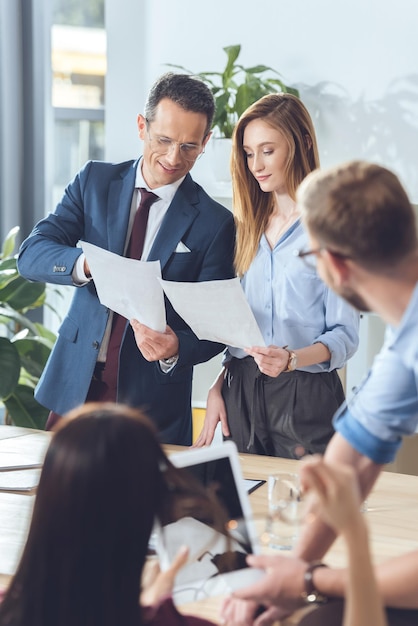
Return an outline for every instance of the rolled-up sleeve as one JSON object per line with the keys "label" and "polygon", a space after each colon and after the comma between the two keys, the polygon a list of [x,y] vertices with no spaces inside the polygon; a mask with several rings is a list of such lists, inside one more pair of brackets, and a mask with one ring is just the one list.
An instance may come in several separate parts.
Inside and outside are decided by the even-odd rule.
{"label": "rolled-up sleeve", "polygon": [[402,442],[402,437],[413,434],[416,430],[418,422],[418,400],[417,385],[414,370],[407,367],[388,341],[375,359],[372,368],[356,394],[347,406],[343,406],[334,418],[334,428],[358,451],[377,463],[386,463],[393,460]]}
{"label": "rolled-up sleeve", "polygon": [[327,346],[331,354],[329,370],[338,369],[344,366],[349,358],[355,353],[358,347],[359,339],[359,312],[329,289],[327,287],[325,299],[325,324],[326,330],[314,340],[320,342]]}
{"label": "rolled-up sleeve", "polygon": [[376,464],[385,464],[393,461],[402,442],[400,437],[395,441],[385,441],[376,436],[366,429],[351,413],[349,409],[345,408],[345,410],[340,414],[334,418],[334,427],[337,432],[349,442],[351,446],[361,454],[369,458]]}

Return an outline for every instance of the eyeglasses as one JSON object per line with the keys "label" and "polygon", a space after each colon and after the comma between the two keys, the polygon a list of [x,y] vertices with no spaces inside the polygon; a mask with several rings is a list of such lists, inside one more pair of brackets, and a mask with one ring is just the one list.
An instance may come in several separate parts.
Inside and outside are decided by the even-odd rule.
{"label": "eyeglasses", "polygon": [[351,257],[342,253],[335,251],[325,247],[318,247],[318,248],[307,250],[298,250],[296,254],[297,257],[302,259],[305,263],[307,265],[311,267],[315,267],[316,265],[314,257],[319,256],[323,251],[327,250],[330,254],[341,259],[350,259]]}
{"label": "eyeglasses", "polygon": [[189,162],[194,162],[199,158],[204,151],[202,144],[184,143],[177,142],[167,137],[158,135],[151,135],[149,128],[149,123],[147,119],[147,129],[150,145],[152,149],[159,154],[164,155],[169,153],[177,146],[179,147],[179,151],[182,158],[183,159]]}
{"label": "eyeglasses", "polygon": [[321,254],[321,253],[324,249],[323,247],[319,247],[319,248],[307,250],[298,250],[296,256],[304,261],[307,265],[311,266],[315,266],[315,259],[311,257],[315,257]]}

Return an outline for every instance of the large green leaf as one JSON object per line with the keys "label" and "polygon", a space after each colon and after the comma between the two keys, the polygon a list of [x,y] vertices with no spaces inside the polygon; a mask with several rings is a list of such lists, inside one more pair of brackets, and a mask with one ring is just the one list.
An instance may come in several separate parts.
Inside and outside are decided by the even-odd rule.
{"label": "large green leaf", "polygon": [[0,260],[0,273],[6,270],[14,270],[15,273],[18,274],[17,265],[17,261],[16,257],[6,257]]}
{"label": "large green leaf", "polygon": [[10,230],[5,239],[3,243],[1,256],[4,258],[11,256],[13,253],[15,248],[17,235],[20,229],[19,226],[15,226]]}
{"label": "large green leaf", "polygon": [[13,344],[17,349],[20,356],[21,364],[30,375],[39,378],[41,375],[51,350],[50,344],[47,340],[40,337],[28,337],[23,339],[14,340]]}
{"label": "large green leaf", "polygon": [[9,267],[11,263],[12,265],[14,261],[13,259],[8,259],[5,261],[0,261],[0,289],[2,290],[10,283],[18,277],[18,273],[16,269],[17,268]]}
{"label": "large green leaf", "polygon": [[35,326],[37,330],[37,334],[41,337],[47,340],[48,340],[51,350],[56,340],[56,334],[51,331],[40,323],[35,323]]}
{"label": "large green leaf", "polygon": [[20,358],[17,348],[6,338],[0,336],[0,399],[7,398],[17,386],[19,378],[21,365]]}
{"label": "large green leaf", "polygon": [[0,324],[5,324],[12,320],[15,326],[28,329],[33,335],[39,335],[38,330],[36,324],[30,321],[27,317],[11,308],[7,305],[3,306],[0,305]]}
{"label": "large green leaf", "polygon": [[286,86],[285,91],[286,92],[291,94],[299,98],[300,98],[300,93],[298,89],[288,86]]}
{"label": "large green leaf", "polygon": [[7,398],[4,402],[8,413],[14,425],[18,426],[44,430],[49,412],[46,408],[40,405],[34,398],[32,388],[24,385],[19,384],[12,395]]}
{"label": "large green leaf", "polygon": [[224,86],[227,86],[229,80],[233,74],[234,64],[240,53],[241,47],[240,45],[232,45],[234,46],[229,46],[222,48],[226,53],[228,58],[226,66],[223,75],[223,82]]}
{"label": "large green leaf", "polygon": [[6,302],[13,308],[18,311],[31,307],[37,303],[45,292],[45,283],[33,283],[28,281],[21,276],[17,276],[14,280],[10,282],[0,290],[0,302]]}

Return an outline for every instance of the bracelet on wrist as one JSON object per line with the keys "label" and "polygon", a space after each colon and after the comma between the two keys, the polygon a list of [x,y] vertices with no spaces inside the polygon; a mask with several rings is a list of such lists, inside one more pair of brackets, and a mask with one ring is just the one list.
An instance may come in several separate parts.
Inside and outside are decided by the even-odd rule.
{"label": "bracelet on wrist", "polygon": [[322,567],[328,567],[323,562],[319,561],[314,561],[309,563],[305,572],[304,577],[304,592],[302,593],[302,597],[306,605],[314,603],[321,604],[325,604],[328,600],[328,598],[317,590],[314,585],[313,578],[313,574],[316,569]]}
{"label": "bracelet on wrist", "polygon": [[286,367],[283,371],[284,372],[291,372],[297,369],[298,363],[298,357],[296,353],[292,350],[288,349],[288,345],[284,345],[283,348],[288,354],[288,359]]}

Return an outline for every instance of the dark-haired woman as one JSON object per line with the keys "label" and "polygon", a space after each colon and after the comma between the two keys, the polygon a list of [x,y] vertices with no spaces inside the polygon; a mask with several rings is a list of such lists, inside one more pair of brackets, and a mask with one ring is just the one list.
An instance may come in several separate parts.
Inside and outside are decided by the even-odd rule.
{"label": "dark-haired woman", "polygon": [[152,423],[138,411],[121,405],[107,404],[88,404],[68,414],[68,419],[62,421],[52,439],[46,455],[37,492],[28,538],[18,567],[0,605],[0,626],[185,626],[210,626],[210,622],[201,618],[182,615],[174,606],[170,593],[176,571],[187,559],[187,553],[180,554],[171,570],[158,580],[153,592],[149,589],[147,597],[157,601],[145,608],[140,603],[141,581],[151,533],[156,518],[169,519],[173,504],[171,493],[182,494],[189,500],[193,499],[203,514],[212,508],[203,491],[189,481],[181,471],[173,467],[159,444]]}

